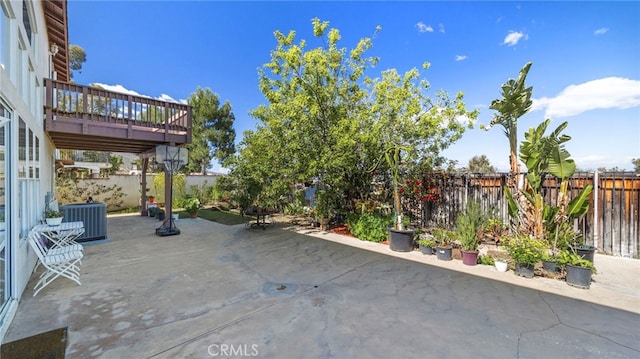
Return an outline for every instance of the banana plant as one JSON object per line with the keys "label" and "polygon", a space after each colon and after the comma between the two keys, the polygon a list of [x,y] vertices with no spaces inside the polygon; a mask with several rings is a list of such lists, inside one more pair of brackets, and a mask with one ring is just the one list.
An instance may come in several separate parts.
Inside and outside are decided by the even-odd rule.
{"label": "banana plant", "polygon": [[[557,231],[560,223],[570,221],[587,213],[589,204],[588,198],[592,190],[592,185],[586,187],[572,200],[568,202],[568,180],[575,172],[576,166],[563,144],[572,138],[561,132],[568,126],[568,122],[564,122],[548,135],[544,135],[551,121],[547,119],[535,128],[530,128],[520,146],[520,158],[527,168],[527,186],[518,197],[513,196],[507,187],[505,189],[510,215],[514,218],[519,231],[531,234],[537,238],[541,238],[552,233],[557,237]],[[561,182],[556,206],[549,206],[544,204],[541,190],[544,179],[548,173]]]}

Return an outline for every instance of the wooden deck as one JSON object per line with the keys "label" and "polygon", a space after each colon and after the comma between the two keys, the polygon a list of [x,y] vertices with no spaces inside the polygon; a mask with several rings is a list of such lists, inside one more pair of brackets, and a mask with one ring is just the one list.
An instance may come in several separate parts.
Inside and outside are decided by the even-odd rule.
{"label": "wooden deck", "polygon": [[103,89],[46,79],[45,84],[45,129],[58,149],[69,149],[136,153],[137,154],[150,151],[160,144],[169,144],[177,146],[191,142],[191,107],[184,104],[161,101],[146,97],[136,96],[109,91]]}

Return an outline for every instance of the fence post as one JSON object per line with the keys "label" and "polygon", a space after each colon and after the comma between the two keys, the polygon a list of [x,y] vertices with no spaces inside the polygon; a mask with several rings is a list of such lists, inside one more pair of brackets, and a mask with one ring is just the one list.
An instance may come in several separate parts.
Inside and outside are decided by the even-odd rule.
{"label": "fence post", "polygon": [[593,237],[594,247],[598,248],[598,241],[599,235],[598,237],[599,231],[598,226],[599,218],[598,214],[599,186],[599,181],[598,170],[595,169],[593,179],[593,196],[594,200],[593,203],[594,210],[593,215]]}

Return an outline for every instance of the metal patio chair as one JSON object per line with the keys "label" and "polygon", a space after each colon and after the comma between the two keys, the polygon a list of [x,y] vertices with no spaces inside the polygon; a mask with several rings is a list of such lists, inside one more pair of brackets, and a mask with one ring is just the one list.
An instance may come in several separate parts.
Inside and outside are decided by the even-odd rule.
{"label": "metal patio chair", "polygon": [[73,250],[69,247],[59,247],[49,250],[44,242],[37,236],[37,232],[32,231],[29,236],[28,240],[31,247],[35,251],[39,261],[45,268],[34,288],[35,292],[32,296],[36,296],[41,290],[60,276],[70,279],[81,286],[79,266],[84,253],[80,250]]}

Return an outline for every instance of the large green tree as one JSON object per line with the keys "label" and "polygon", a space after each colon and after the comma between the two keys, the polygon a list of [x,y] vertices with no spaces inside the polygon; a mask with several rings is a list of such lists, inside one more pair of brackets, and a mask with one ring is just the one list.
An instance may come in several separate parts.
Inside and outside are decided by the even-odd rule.
{"label": "large green tree", "polygon": [[186,146],[189,151],[189,162],[181,171],[188,172],[193,172],[205,174],[207,169],[211,167],[211,162],[214,159],[224,163],[235,151],[235,131],[233,127],[235,117],[232,111],[231,104],[227,101],[221,105],[217,94],[213,93],[209,88],[203,89],[199,87],[195,92],[191,94],[187,101],[192,108],[192,142]]}
{"label": "large green tree", "polygon": [[370,170],[390,144],[395,143],[412,148],[413,160],[434,160],[440,150],[459,137],[464,127],[457,119],[465,116],[472,118],[476,115],[465,112],[461,94],[451,101],[443,92],[432,100],[424,93],[429,87],[415,68],[401,76],[394,70],[384,71],[381,78],[370,78],[365,75],[378,62],[378,58],[365,56],[372,45],[371,38],[362,38],[351,51],[339,46],[340,34],[337,29],[328,27],[328,23],[315,18],[312,22],[315,40],[322,45],[310,49],[304,39],[296,43],[294,31],[284,34],[279,31],[274,32],[277,43],[276,49],[271,52],[271,61],[259,70],[259,86],[268,102],[250,113],[261,122],[256,130],[245,133],[239,152],[232,165],[232,175],[255,183],[259,193],[254,199],[273,201],[290,192],[292,184],[314,180],[318,182],[318,208],[336,208],[353,205],[354,200],[364,198],[370,194],[374,176],[389,179],[389,167],[383,164],[375,172]]}
{"label": "large green tree", "polygon": [[[400,192],[400,186],[403,175],[408,174],[411,168],[432,169],[437,168],[441,161],[440,153],[450,145],[461,137],[467,126],[471,126],[477,115],[477,111],[467,112],[463,101],[463,94],[459,92],[453,100],[445,91],[439,91],[433,96],[429,96],[430,85],[418,69],[414,68],[401,75],[394,69],[383,71],[380,78],[371,79],[367,78],[365,82],[370,89],[370,105],[366,106],[368,117],[372,122],[370,131],[378,140],[376,144],[381,161],[375,164],[376,170],[382,164],[387,166],[393,192],[397,229],[402,229],[403,225]],[[426,70],[430,65],[426,63],[422,66]]]}
{"label": "large green tree", "polygon": [[73,78],[73,72],[81,72],[84,63],[86,62],[87,58],[85,50],[78,45],[74,44],[69,47],[69,68],[72,70],[69,75],[70,78]]}
{"label": "large green tree", "polygon": [[634,171],[636,174],[640,174],[640,158],[635,158],[631,161],[634,167]]}
{"label": "large green tree", "polygon": [[491,165],[490,161],[486,155],[477,155],[472,157],[469,161],[468,166],[468,172],[473,173],[495,173],[496,171],[495,167]]}
{"label": "large green tree", "polygon": [[[274,32],[278,47],[271,53],[271,61],[259,70],[259,87],[269,104],[259,106],[250,113],[260,121],[257,131],[247,133],[243,142],[240,161],[236,164],[236,171],[251,175],[271,188],[287,191],[293,183],[317,180],[322,192],[335,201],[343,202],[346,192],[353,191],[354,183],[370,183],[370,175],[366,174],[362,158],[368,156],[367,136],[362,126],[361,115],[365,102],[366,93],[359,85],[366,68],[378,59],[364,57],[364,52],[371,47],[371,39],[361,39],[353,50],[339,47],[340,35],[338,29],[328,29],[328,23],[317,19],[312,20],[315,39],[322,45],[308,50],[305,39],[295,43],[295,32],[291,31],[286,35],[279,31]],[[276,198],[283,194],[272,192]]]}

